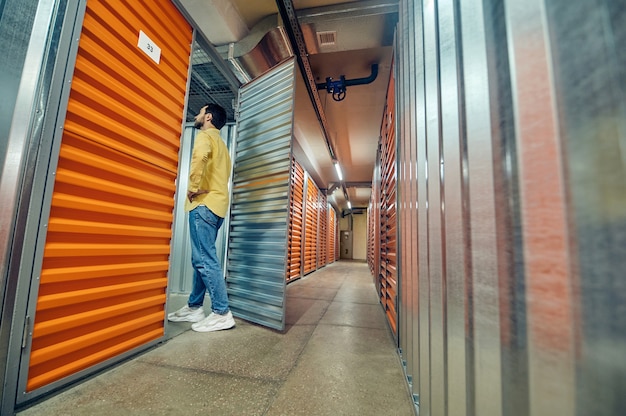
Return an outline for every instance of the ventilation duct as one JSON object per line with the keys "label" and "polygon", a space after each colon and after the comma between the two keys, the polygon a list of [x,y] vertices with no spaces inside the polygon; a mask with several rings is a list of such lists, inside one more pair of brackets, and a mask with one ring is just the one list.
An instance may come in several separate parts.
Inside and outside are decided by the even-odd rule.
{"label": "ventilation duct", "polygon": [[[316,30],[316,26],[320,25],[332,20],[341,20],[354,31],[368,24],[367,17],[385,15],[396,15],[398,11],[397,0],[390,0],[382,2],[378,0],[364,0],[366,1],[303,9],[298,11],[298,22],[303,40],[309,53],[313,54],[320,53],[323,48],[330,50],[365,49],[371,46],[372,39],[367,40],[362,36],[346,36],[338,43],[338,33],[334,30]],[[227,62],[240,82],[246,83],[256,78],[281,62],[295,54],[283,23],[278,14],[268,16],[255,25],[248,36],[237,42],[215,47],[223,59]],[[378,38],[374,35],[376,39],[374,43],[379,44]]]}
{"label": "ventilation duct", "polygon": [[238,42],[217,47],[218,52],[228,61],[239,81],[246,83],[262,74],[279,63],[292,56],[293,52],[284,30],[279,24],[278,15],[272,15],[267,17],[254,27],[249,35]]}
{"label": "ventilation duct", "polygon": [[320,32],[317,32],[317,36],[318,44],[321,47],[327,46],[331,46],[336,44],[337,32],[335,31],[324,31]]}

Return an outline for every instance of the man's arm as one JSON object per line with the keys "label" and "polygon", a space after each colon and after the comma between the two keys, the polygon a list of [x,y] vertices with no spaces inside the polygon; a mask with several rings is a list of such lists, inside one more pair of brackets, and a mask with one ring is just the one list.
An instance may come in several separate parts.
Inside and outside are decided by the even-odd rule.
{"label": "man's arm", "polygon": [[210,141],[196,136],[196,140],[194,144],[190,165],[188,189],[188,194],[187,194],[189,201],[192,201],[194,197],[200,194],[209,192],[208,191],[200,189],[200,186],[205,168],[210,158],[212,150]]}

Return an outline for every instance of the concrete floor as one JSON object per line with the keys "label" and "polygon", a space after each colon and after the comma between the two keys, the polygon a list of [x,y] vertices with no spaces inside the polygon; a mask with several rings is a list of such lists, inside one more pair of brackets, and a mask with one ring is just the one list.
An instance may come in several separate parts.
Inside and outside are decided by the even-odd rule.
{"label": "concrete floor", "polygon": [[[146,352],[20,412],[18,416],[95,415],[400,415],[411,416],[415,414],[394,342],[378,299],[371,275],[365,263],[340,261],[327,266],[287,286],[287,329],[282,333],[237,319],[235,329],[211,333],[196,333],[190,330],[190,323],[169,323],[167,329],[169,340]],[[169,306],[172,311],[185,303],[187,297],[171,295]]]}

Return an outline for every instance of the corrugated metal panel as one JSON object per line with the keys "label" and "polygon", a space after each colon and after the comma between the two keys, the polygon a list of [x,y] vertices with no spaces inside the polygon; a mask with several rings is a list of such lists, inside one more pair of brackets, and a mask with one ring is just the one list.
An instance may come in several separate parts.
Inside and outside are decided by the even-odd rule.
{"label": "corrugated metal panel", "polygon": [[[420,81],[415,69],[421,67],[410,55],[422,31],[414,26],[416,16],[413,10],[414,5],[410,2],[400,2],[400,14],[404,19],[399,19],[394,60],[395,78],[397,149],[398,187],[398,257],[399,295],[398,315],[399,323],[398,333],[399,343],[405,374],[410,382],[411,392],[415,401],[419,400],[417,394],[419,390],[419,321],[415,311],[419,308],[418,301],[417,260],[418,256],[417,229],[416,161],[416,140],[402,140],[407,136],[413,137],[417,134],[416,123],[422,122],[414,116],[416,110],[413,100],[416,87]],[[397,62],[404,63],[397,66]]]}
{"label": "corrugated metal panel", "polygon": [[304,182],[305,172],[301,165],[294,160],[293,163],[291,176],[292,186],[291,190],[290,215],[289,244],[289,264],[286,279],[290,281],[300,277],[302,273],[302,258],[303,224],[304,190]]}
{"label": "corrugated metal panel", "polygon": [[430,332],[429,336],[430,360],[430,389],[429,402],[434,415],[445,408],[445,382],[446,374],[445,361],[446,340],[444,336],[445,328],[445,309],[446,305],[444,301],[445,281],[443,262],[445,256],[442,249],[444,241],[442,234],[445,229],[442,198],[443,179],[442,174],[443,158],[442,153],[440,109],[444,104],[440,102],[439,63],[440,57],[436,7],[425,5],[423,16],[424,42],[425,101],[426,119],[426,136],[428,140],[423,157],[426,164],[424,172],[428,186],[422,191],[426,193],[427,207],[426,212],[428,227],[425,231],[428,248],[427,254],[429,271],[429,316]]}
{"label": "corrugated metal panel", "polygon": [[[570,414],[618,414],[626,411],[626,405],[619,409],[613,406],[618,403],[609,392],[621,376],[622,383],[614,392],[621,390],[622,404],[626,404],[623,394],[626,386],[625,333],[621,331],[621,340],[616,346],[602,345],[600,354],[603,360],[621,362],[622,374],[613,376],[596,376],[605,371],[615,372],[613,363],[601,369],[594,368],[594,375],[581,372],[575,362],[578,351],[589,349],[589,344],[579,350],[578,307],[574,303],[578,298],[578,277],[571,273],[572,256],[568,251],[571,224],[566,214],[568,201],[572,194],[564,187],[567,163],[560,156],[565,155],[559,135],[559,115],[554,105],[558,93],[555,89],[549,34],[556,31],[563,13],[571,5],[561,2],[553,29],[547,26],[546,6],[537,2],[511,5],[506,14],[511,64],[516,70],[511,72],[512,84],[520,89],[513,92],[516,126],[516,148],[519,167],[520,216],[525,263],[527,304],[525,309],[527,326],[523,340],[528,342],[527,356],[517,353],[516,322],[510,316],[516,306],[510,289],[501,291],[501,320],[502,348],[511,359],[502,362],[503,376],[518,377],[521,369],[527,377],[520,380],[503,380],[503,401],[506,407],[519,408],[519,400],[533,400],[522,409],[533,415]],[[621,219],[615,222],[621,224],[626,216],[626,188],[624,158],[611,155],[624,145],[626,136],[621,132],[622,145],[613,143],[602,157],[603,173],[621,178],[619,186],[609,185],[606,189],[607,195],[622,195]],[[597,6],[584,5],[584,19],[601,28],[609,11]],[[604,83],[613,71],[597,71],[594,77],[588,69],[602,65],[594,59],[591,66],[587,63],[580,66],[578,75]],[[599,278],[610,280],[611,271],[598,264],[593,265],[593,280],[593,292],[598,288]],[[574,106],[581,119],[588,117],[597,108],[580,109],[581,97],[577,95]],[[603,92],[593,91],[582,101],[593,101],[598,97],[610,96],[610,85],[606,83]],[[613,135],[602,132],[599,136],[581,137],[581,143],[587,143],[602,135],[602,141],[614,141],[620,134]],[[592,160],[598,147],[594,145],[580,151]],[[529,387],[521,397],[515,393],[521,381],[526,381]],[[624,96],[618,105],[616,117],[624,118]],[[580,124],[565,127],[564,131],[573,131],[592,120],[587,119]],[[596,49],[597,42],[587,42],[581,51]],[[613,270],[613,277],[623,280],[625,270]],[[587,394],[590,401],[577,409],[576,404]],[[596,105],[604,111],[608,103],[601,98]],[[572,67],[580,58],[577,50],[574,59],[565,66]],[[587,183],[584,178],[573,178],[571,184]],[[613,52],[606,55],[596,55],[598,60],[606,61]],[[511,279],[505,285],[514,289],[516,283]],[[577,92],[581,86],[575,83],[569,87]],[[606,185],[589,186],[589,189],[602,189]],[[597,386],[603,377],[607,388]],[[620,332],[616,327],[610,330],[611,336]],[[607,337],[593,337],[592,343]],[[595,207],[602,206],[604,201],[596,201]],[[609,314],[601,324],[612,320]],[[582,235],[580,240],[587,240],[588,235]],[[528,32],[537,34],[529,38]]]}
{"label": "corrugated metal panel", "polygon": [[[192,29],[169,0],[149,4],[117,2],[114,8],[106,1],[90,0],[87,5],[59,157],[37,300],[26,390],[30,392],[159,338],[163,335],[169,248],[180,135],[181,131]],[[161,49],[160,64],[156,63],[137,47],[140,29]]]}
{"label": "corrugated metal panel", "polygon": [[[515,41],[510,43],[517,71],[514,76],[516,109],[519,113],[518,133],[522,194],[528,195],[521,214],[525,223],[526,249],[529,257],[528,268],[533,274],[529,289],[529,370],[535,383],[529,394],[542,399],[529,408],[537,414],[547,414],[558,405],[575,409],[576,414],[611,415],[626,414],[626,272],[626,94],[626,55],[624,51],[626,9],[623,2],[558,1],[528,4],[517,2],[512,14],[507,8],[507,26],[513,27]],[[535,96],[541,97],[543,104],[534,106]],[[542,82],[535,82],[535,74],[541,74]]]}
{"label": "corrugated metal panel", "polygon": [[[438,12],[440,55],[440,67],[441,121],[442,125],[441,134],[441,157],[444,161],[442,170],[445,186],[440,182],[445,203],[441,210],[443,214],[443,268],[445,280],[442,284],[445,312],[445,318],[439,322],[445,335],[445,348],[446,370],[437,369],[441,374],[438,378],[446,381],[448,415],[467,415],[468,401],[467,377],[469,377],[466,352],[468,329],[465,318],[469,306],[467,299],[469,264],[469,237],[467,226],[469,213],[467,200],[468,196],[467,182],[464,180],[463,161],[467,156],[462,141],[458,139],[462,132],[461,121],[463,116],[458,111],[461,100],[459,96],[460,82],[460,75],[458,49],[458,24],[459,16],[455,12],[453,4],[442,4]],[[518,414],[526,414],[520,406]],[[518,386],[517,391],[522,391]]]}
{"label": "corrugated metal panel", "polygon": [[285,321],[284,310],[288,252],[287,248],[290,204],[292,117],[294,101],[294,89],[295,71],[294,60],[290,59],[240,89],[239,112],[235,156],[227,270],[228,291],[231,309],[236,316],[276,329],[283,330]]}
{"label": "corrugated metal panel", "polygon": [[415,32],[415,43],[414,47],[419,61],[416,66],[416,91],[411,101],[415,102],[414,113],[409,115],[416,118],[417,133],[414,140],[415,152],[414,166],[416,179],[414,184],[416,188],[415,194],[417,207],[415,215],[417,232],[416,239],[418,248],[417,253],[417,302],[418,310],[413,312],[419,327],[419,340],[417,361],[419,362],[419,384],[420,410],[428,415],[431,411],[430,400],[430,325],[429,295],[430,287],[428,252],[428,201],[427,150],[425,92],[425,69],[422,61],[425,53],[424,42],[425,38],[423,24],[424,7],[428,6],[422,1],[415,0],[413,9],[414,17],[413,27],[408,29],[410,37],[413,29]]}
{"label": "corrugated metal panel", "polygon": [[478,0],[443,2],[401,0],[396,48],[398,129],[401,308],[399,334],[408,383],[421,415],[613,415],[626,413],[625,382],[626,378],[624,300],[626,190],[624,156],[624,97],[618,86],[623,84],[625,54],[618,52],[626,36],[623,10],[614,2],[592,3],[579,0],[486,2]]}
{"label": "corrugated metal panel", "polygon": [[[471,0],[460,4],[459,10],[462,23],[461,34],[461,47],[463,51],[464,80],[465,120],[465,131],[467,143],[467,166],[470,183],[469,204],[469,231],[472,250],[470,255],[472,271],[471,284],[472,298],[473,364],[475,385],[474,390],[474,404],[477,414],[502,415],[502,363],[501,324],[498,263],[504,260],[498,256],[500,247],[505,247],[496,237],[498,217],[495,181],[500,169],[494,162],[500,161],[496,138],[491,136],[494,121],[490,109],[497,104],[489,93],[497,80],[488,76],[495,57],[487,45],[488,37],[485,6],[481,1]],[[502,234],[501,239],[507,240],[507,236]]]}

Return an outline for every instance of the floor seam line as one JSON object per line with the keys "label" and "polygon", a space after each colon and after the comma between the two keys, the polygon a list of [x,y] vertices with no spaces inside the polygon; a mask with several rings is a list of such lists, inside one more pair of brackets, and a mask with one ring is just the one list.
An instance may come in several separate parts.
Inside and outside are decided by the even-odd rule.
{"label": "floor seam line", "polygon": [[[310,333],[303,346],[294,361],[293,365],[286,374],[285,379],[278,388],[278,392],[284,386],[287,380],[291,374],[298,365],[304,351],[308,345],[314,333],[320,324],[320,321],[325,314],[332,303],[332,301],[327,304],[319,319],[315,324],[313,329]],[[262,415],[266,415],[276,400],[277,395],[274,396],[266,408],[262,413]]]}
{"label": "floor seam line", "polygon": [[202,374],[213,374],[244,379],[249,380],[265,382],[283,383],[285,381],[282,379],[275,379],[263,377],[257,377],[242,375],[235,374],[221,371],[209,370],[204,370],[196,368],[190,367],[180,366],[168,364],[155,363],[150,361],[138,360],[138,362],[155,367],[167,369],[179,370]]}

